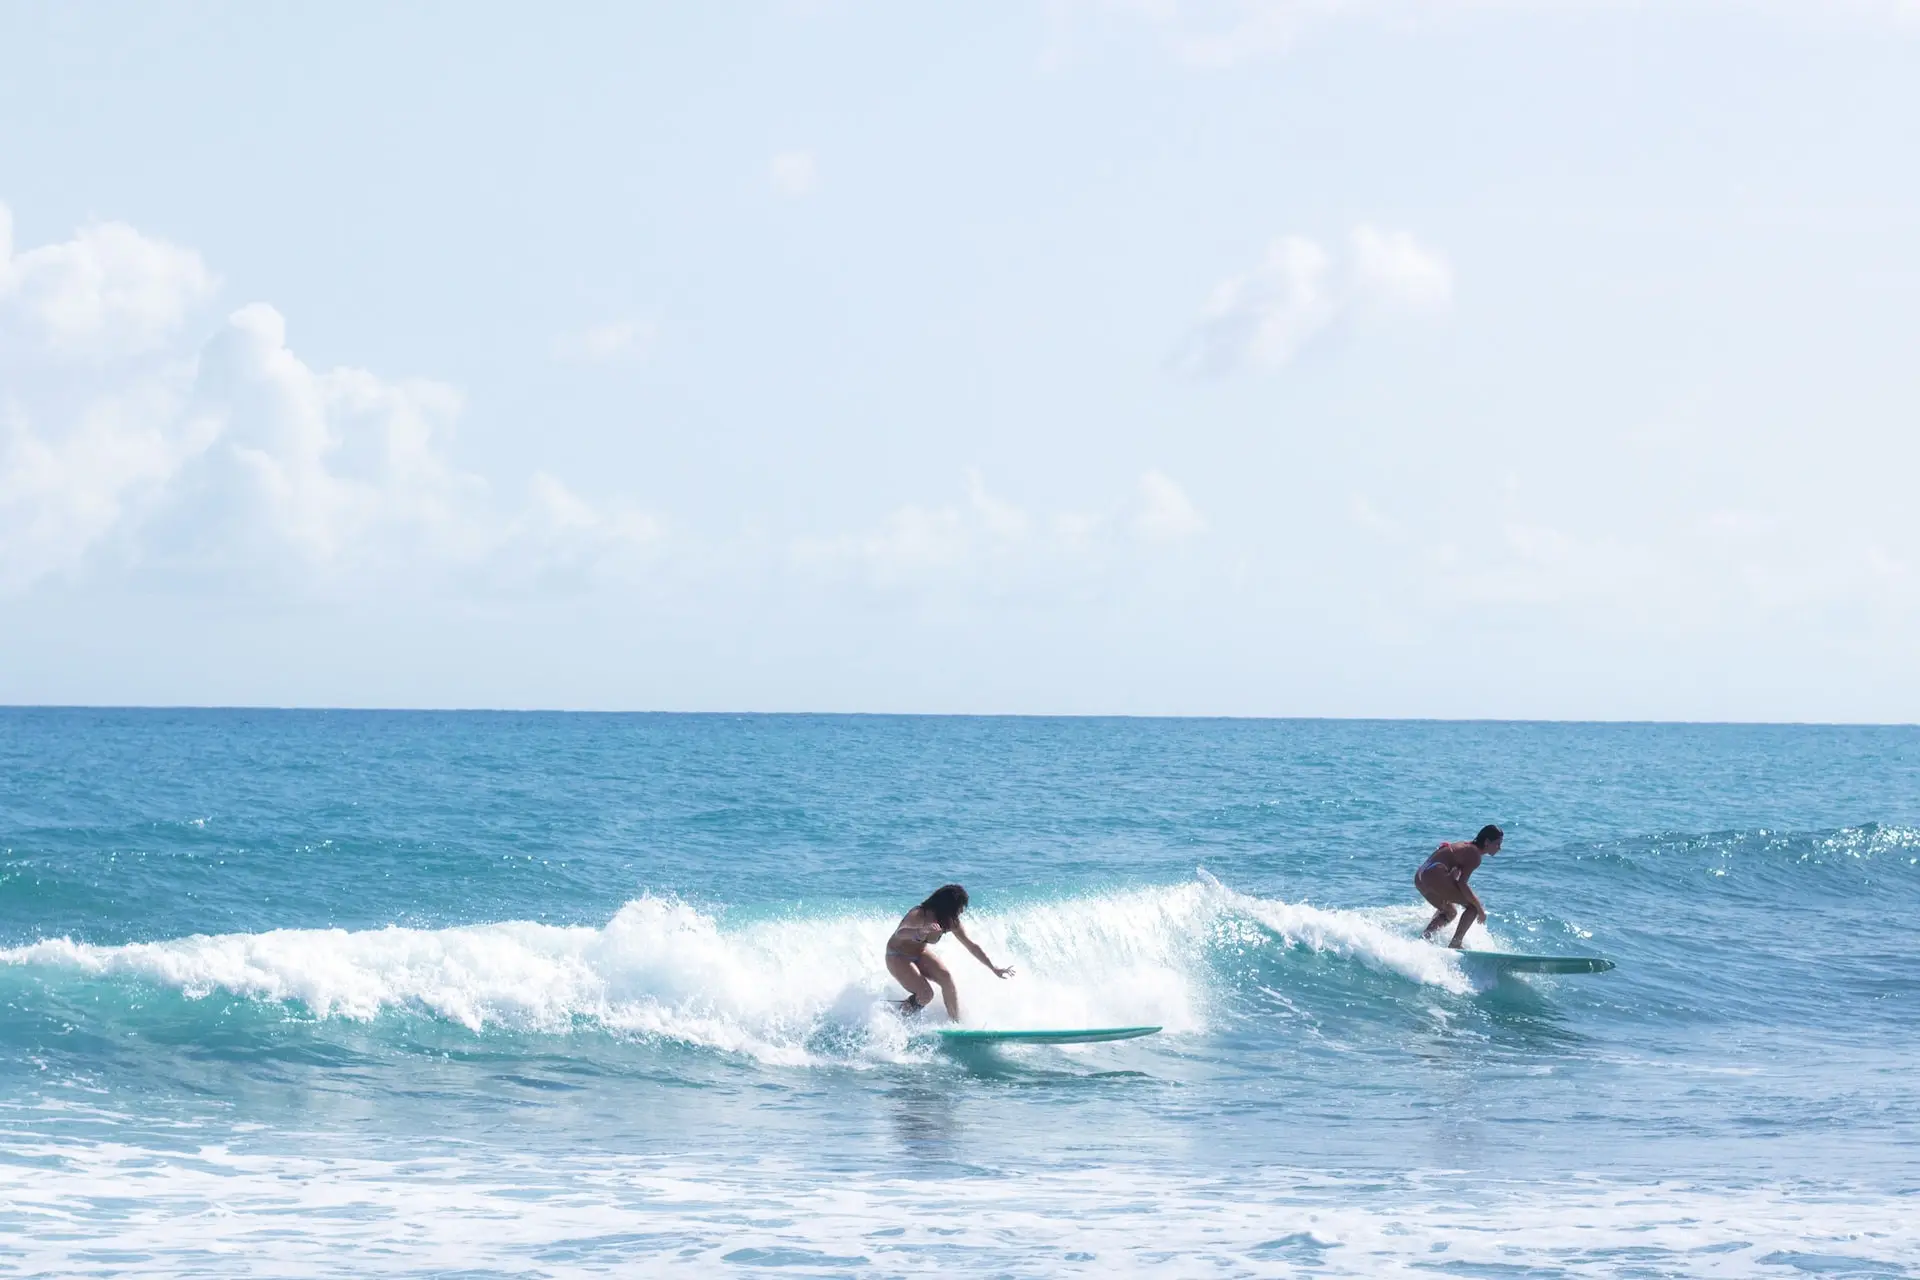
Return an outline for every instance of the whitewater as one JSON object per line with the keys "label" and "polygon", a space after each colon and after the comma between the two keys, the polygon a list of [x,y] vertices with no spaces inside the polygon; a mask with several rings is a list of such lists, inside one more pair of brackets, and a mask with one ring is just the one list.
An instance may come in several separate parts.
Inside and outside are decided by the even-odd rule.
{"label": "whitewater", "polygon": [[[624,905],[602,929],[514,921],[445,929],[281,930],[101,946],[62,937],[0,950],[0,963],[53,975],[153,983],[201,1000],[222,993],[295,1006],[289,1014],[369,1021],[386,1012],[444,1019],[479,1033],[494,1027],[562,1035],[583,1028],[651,1036],[788,1065],[852,1059],[809,1051],[823,1039],[872,1048],[890,1060],[908,1043],[907,1024],[884,1005],[899,992],[875,960],[875,939],[889,935],[895,920],[876,913],[753,921],[736,927],[679,900],[645,896]],[[1301,946],[1454,992],[1474,988],[1456,956],[1409,935],[1427,913],[1416,908],[1339,911],[1258,899],[1233,892],[1202,871],[1200,883],[1030,906],[975,922],[974,937],[994,952],[1022,957],[1023,982],[968,984],[965,1025],[1010,1029],[1159,1024],[1175,1035],[1201,1033],[1215,959]],[[924,1023],[946,1021],[936,1008]]]}
{"label": "whitewater", "polygon": [[[1913,730],[1781,727],[0,710],[0,1271],[16,1274],[573,1275],[674,1268],[691,1274],[1666,1275],[1915,1275],[1920,1095],[1911,1067],[1920,992],[1920,735]],[[903,1022],[880,951],[900,913],[946,879],[970,887],[969,932],[1016,976],[1001,982],[948,942],[967,1025],[1006,1028],[1155,1024],[1160,1035],[1111,1045],[942,1049],[939,1010]],[[1502,979],[1422,939],[1411,870],[1438,839],[1468,836],[1485,820],[1508,827],[1508,848],[1475,877],[1493,915],[1470,948],[1607,955],[1610,974]]]}

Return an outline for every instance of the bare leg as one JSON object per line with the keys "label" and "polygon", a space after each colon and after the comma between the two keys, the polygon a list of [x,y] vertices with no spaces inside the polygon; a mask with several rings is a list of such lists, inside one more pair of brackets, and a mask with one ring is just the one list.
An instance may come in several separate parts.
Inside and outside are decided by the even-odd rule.
{"label": "bare leg", "polygon": [[1451,905],[1445,905],[1438,910],[1421,933],[1423,938],[1431,937],[1433,933],[1452,921],[1456,913],[1456,908]]}
{"label": "bare leg", "polygon": [[922,974],[940,988],[949,1018],[955,1022],[959,1021],[960,1015],[956,984],[951,974],[941,962],[929,954],[924,954],[916,961]]}
{"label": "bare leg", "polygon": [[901,1002],[902,1012],[916,1012],[933,1001],[933,989],[914,962],[900,955],[888,954],[885,961],[888,971],[909,993],[908,1001]]}
{"label": "bare leg", "polygon": [[[1426,900],[1436,908],[1436,912],[1422,932],[1422,937],[1427,938],[1454,919],[1458,906],[1470,905],[1462,895],[1457,881],[1442,869],[1423,869],[1424,874],[1417,874],[1414,880],[1415,887]],[[1471,922],[1472,914],[1470,910],[1468,918]]]}
{"label": "bare leg", "polygon": [[1449,945],[1453,949],[1461,948],[1466,934],[1474,923],[1485,918],[1485,912],[1470,904],[1462,914],[1461,920]]}

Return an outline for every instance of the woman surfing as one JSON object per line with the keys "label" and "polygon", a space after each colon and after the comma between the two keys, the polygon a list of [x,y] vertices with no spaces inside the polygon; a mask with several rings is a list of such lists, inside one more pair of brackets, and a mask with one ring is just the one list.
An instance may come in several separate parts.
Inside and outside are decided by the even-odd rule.
{"label": "woman surfing", "polygon": [[886,944],[885,961],[888,971],[909,993],[906,999],[897,1003],[902,1016],[915,1014],[932,1002],[932,986],[939,986],[950,1021],[959,1022],[958,994],[951,973],[928,949],[946,933],[952,933],[983,965],[1004,980],[1015,970],[995,966],[980,947],[965,933],[959,917],[969,903],[966,890],[958,884],[947,884],[934,891],[924,902],[907,912]]}
{"label": "woman surfing", "polygon": [[1467,932],[1476,921],[1484,921],[1488,915],[1467,880],[1486,856],[1496,855],[1502,846],[1503,834],[1500,827],[1490,824],[1481,829],[1471,842],[1443,842],[1425,861],[1415,873],[1414,884],[1423,897],[1437,909],[1435,914],[1423,931],[1422,937],[1431,937],[1434,932],[1453,920],[1459,908],[1465,910],[1449,946],[1459,950]]}

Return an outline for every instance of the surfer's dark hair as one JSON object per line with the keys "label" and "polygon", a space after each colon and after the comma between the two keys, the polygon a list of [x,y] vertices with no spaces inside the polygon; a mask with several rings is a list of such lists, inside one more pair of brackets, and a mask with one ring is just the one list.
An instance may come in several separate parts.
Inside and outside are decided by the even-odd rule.
{"label": "surfer's dark hair", "polygon": [[1503,840],[1504,832],[1496,825],[1488,824],[1479,831],[1472,843],[1483,849],[1493,842]]}
{"label": "surfer's dark hair", "polygon": [[934,891],[920,906],[921,910],[938,921],[943,930],[950,931],[954,929],[960,914],[968,904],[968,893],[962,886],[957,884],[946,884]]}

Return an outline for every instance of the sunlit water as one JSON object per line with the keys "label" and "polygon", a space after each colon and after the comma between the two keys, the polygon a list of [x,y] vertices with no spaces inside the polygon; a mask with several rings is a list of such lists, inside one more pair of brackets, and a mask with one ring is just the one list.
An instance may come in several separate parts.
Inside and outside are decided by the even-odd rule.
{"label": "sunlit water", "polygon": [[[288,1275],[703,1273],[1624,1276],[1920,1275],[1920,731],[1894,729],[1381,723],[188,712],[0,711],[0,1268],[29,1273]],[[969,886],[972,933],[1017,976],[1001,983],[946,941],[970,1024],[1010,1028],[1161,1023],[1159,1037],[1094,1047],[945,1050],[883,1009],[882,942],[901,912],[946,879]],[[1475,877],[1494,919],[1470,947],[1607,955],[1619,968],[1600,976],[1495,979],[1421,940],[1411,871],[1440,838],[1464,838],[1488,820],[1508,827],[1507,849]]]}

